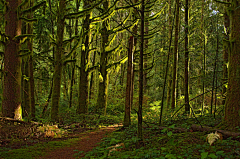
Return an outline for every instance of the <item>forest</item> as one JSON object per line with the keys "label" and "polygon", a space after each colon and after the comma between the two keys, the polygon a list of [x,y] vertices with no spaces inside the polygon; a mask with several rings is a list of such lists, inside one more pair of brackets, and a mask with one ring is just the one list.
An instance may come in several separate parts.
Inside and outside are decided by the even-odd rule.
{"label": "forest", "polygon": [[44,158],[64,158],[68,159],[77,158],[91,159],[108,158],[155,158],[163,159],[222,158],[227,159],[240,158],[240,0],[84,0],[0,0],[0,141],[0,159]]}

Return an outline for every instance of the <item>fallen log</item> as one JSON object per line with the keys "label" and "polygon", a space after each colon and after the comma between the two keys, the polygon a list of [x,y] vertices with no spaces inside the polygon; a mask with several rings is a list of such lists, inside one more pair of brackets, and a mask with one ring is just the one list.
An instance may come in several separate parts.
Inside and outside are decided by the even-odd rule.
{"label": "fallen log", "polygon": [[193,130],[194,131],[199,131],[208,133],[215,132],[216,132],[216,131],[221,133],[223,137],[223,139],[228,139],[226,138],[232,137],[232,139],[239,141],[240,141],[240,133],[236,132],[227,131],[227,130],[216,129],[209,127],[202,127],[198,125],[194,124],[191,126],[192,131]]}

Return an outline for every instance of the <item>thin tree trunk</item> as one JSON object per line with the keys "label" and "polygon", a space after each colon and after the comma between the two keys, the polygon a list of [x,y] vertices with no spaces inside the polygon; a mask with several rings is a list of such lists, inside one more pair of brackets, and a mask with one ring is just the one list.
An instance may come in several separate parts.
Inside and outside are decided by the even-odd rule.
{"label": "thin tree trunk", "polygon": [[176,96],[175,91],[176,93],[176,84],[177,68],[177,62],[178,46],[178,36],[179,32],[178,34],[179,28],[178,29],[179,25],[179,0],[176,0],[176,16],[175,33],[174,49],[173,62],[172,79],[172,83],[171,100],[171,109],[174,109],[175,107],[176,100]]}
{"label": "thin tree trunk", "polygon": [[[213,112],[213,107],[214,93],[215,82],[216,78],[215,79],[216,75],[217,61],[218,56],[219,42],[218,31],[218,27],[217,30],[217,44],[216,53],[214,65],[213,75],[212,86],[212,92],[211,101],[211,105],[210,114],[214,113]],[[217,18],[217,25],[218,23],[218,16]],[[217,91],[216,89],[215,92]],[[214,115],[215,117],[215,112]]]}
{"label": "thin tree trunk", "polygon": [[[72,106],[73,91],[74,80],[75,72],[75,61],[72,65],[71,81],[70,86],[70,93],[69,97],[70,95],[69,104],[69,108],[73,107]],[[78,18],[76,18],[75,27],[75,36],[77,36],[78,32]],[[78,12],[80,6],[79,1],[80,0],[76,0],[76,12]],[[77,58],[76,57],[76,52],[74,52],[73,59]]]}
{"label": "thin tree trunk", "polygon": [[205,28],[204,24],[205,24],[203,17],[204,17],[204,8],[205,0],[202,0],[202,11],[201,20],[202,24],[201,25],[202,35],[203,51],[203,63],[202,78],[202,94],[203,92],[201,106],[202,106],[202,110],[201,114],[203,115],[204,110],[204,106],[205,92],[205,80],[206,64],[206,52],[205,37],[206,35],[204,33],[204,26]]}
{"label": "thin tree trunk", "polygon": [[168,49],[167,62],[166,66],[164,79],[163,90],[162,96],[161,107],[159,121],[159,125],[161,125],[162,119],[163,109],[164,105],[165,91],[167,81],[167,77],[169,68],[169,63],[170,55],[171,47],[172,39],[172,35],[173,25],[170,29],[170,34],[171,32],[170,37],[170,39]]}
{"label": "thin tree trunk", "polygon": [[[29,93],[30,97],[30,106],[31,118],[35,118],[35,89],[34,78],[33,71],[34,73],[33,62],[33,41],[31,38],[30,41],[28,43],[28,49],[30,50],[29,63],[29,81],[30,89]],[[32,23],[28,23],[28,28],[27,30],[28,34],[33,34],[33,25]],[[34,0],[30,0],[30,6],[28,7],[32,7],[34,3]],[[33,17],[33,13],[30,13],[29,18],[32,18]]]}
{"label": "thin tree trunk", "polygon": [[139,100],[138,117],[138,128],[137,135],[140,141],[144,140],[143,139],[142,126],[142,112],[143,96],[143,57],[144,41],[144,11],[145,5],[144,0],[142,0],[141,17],[141,37],[140,54],[139,67],[140,71],[139,76]]}
{"label": "thin tree trunk", "polygon": [[189,97],[189,59],[188,42],[188,16],[189,12],[188,14],[188,9],[189,5],[188,0],[185,0],[185,69],[184,78],[185,76],[184,81],[185,81],[184,83],[184,87],[185,103],[185,110],[186,112],[190,112]]}
{"label": "thin tree trunk", "polygon": [[[144,53],[146,54],[144,57],[144,66],[143,66],[145,70],[143,74],[143,88],[144,94],[147,94],[147,82],[148,84],[147,77],[147,73],[148,69],[147,71],[148,63],[148,57],[147,53]],[[149,21],[146,21],[145,24],[145,28],[144,26],[145,30],[145,34],[148,35],[149,31]],[[148,51],[148,39],[145,40],[145,45],[144,50],[145,48],[146,52]],[[146,15],[145,15],[147,19],[149,16],[149,10],[146,10]],[[150,9],[148,7],[148,3],[146,7],[146,8]]]}

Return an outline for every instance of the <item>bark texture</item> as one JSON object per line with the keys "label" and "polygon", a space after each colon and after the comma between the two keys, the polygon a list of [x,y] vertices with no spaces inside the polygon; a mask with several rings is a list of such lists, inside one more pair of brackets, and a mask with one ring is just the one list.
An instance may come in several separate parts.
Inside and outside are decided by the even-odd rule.
{"label": "bark texture", "polygon": [[188,13],[189,7],[189,1],[187,0],[185,0],[185,64],[184,81],[184,87],[185,103],[185,110],[186,112],[190,112],[189,97],[189,77],[188,79],[189,75],[189,57],[188,42],[189,38],[188,40],[188,17],[189,11]]}
{"label": "bark texture", "polygon": [[229,62],[228,71],[228,80],[227,95],[225,107],[225,112],[224,121],[227,126],[229,129],[233,129],[238,126],[240,126],[240,74],[240,52],[239,54],[240,46],[240,11],[239,7],[240,3],[240,0],[233,0],[231,1],[232,9],[233,9],[230,15],[230,25],[231,29],[230,38],[230,53],[228,57]]}
{"label": "bark texture", "polygon": [[[100,71],[101,79],[99,84],[97,104],[97,112],[101,114],[106,114],[107,100],[108,82],[108,73],[107,69],[108,59],[108,54],[106,49],[108,41],[108,37],[109,37],[108,33],[109,25],[109,19],[107,19],[103,22],[102,27],[103,25],[101,32],[101,48],[100,67]],[[103,8],[106,12],[108,10],[110,2],[107,0],[103,2]]]}
{"label": "bark texture", "polygon": [[[85,49],[82,49],[81,56],[80,74],[79,91],[79,98],[77,112],[79,114],[87,114],[88,110],[88,105],[89,101],[88,94],[88,86],[89,80],[88,69],[87,65],[89,61],[90,56],[89,51],[89,38],[90,20],[90,13],[86,15],[86,16],[83,23],[83,28],[82,33],[83,31],[83,37],[84,41],[83,42]],[[84,0],[84,6],[88,6],[89,4],[89,0]]]}
{"label": "bark texture", "polygon": [[59,6],[57,18],[57,38],[56,36],[57,45],[56,52],[54,56],[54,63],[55,69],[54,67],[53,86],[52,99],[51,116],[51,120],[56,121],[58,121],[59,115],[58,117],[59,111],[59,106],[61,87],[62,69],[63,65],[62,61],[62,57],[64,52],[63,43],[64,25],[65,18],[64,17],[65,6],[66,4],[65,0],[60,0],[59,2]]}
{"label": "bark texture", "polygon": [[178,46],[178,36],[179,32],[178,34],[179,28],[179,0],[176,0],[176,17],[175,32],[174,49],[173,60],[173,64],[172,79],[172,83],[171,100],[171,109],[174,109],[175,108],[176,98],[176,85],[177,69],[177,62]]}
{"label": "bark texture", "polygon": [[133,57],[134,49],[133,51],[134,47],[133,48],[134,44],[133,45],[134,39],[132,35],[129,40],[128,58],[128,62],[127,77],[126,91],[125,108],[124,123],[124,127],[129,127],[127,126],[131,125],[131,120],[130,116],[131,110],[131,96],[133,89],[132,91],[132,86],[133,82],[132,84],[133,68]]}
{"label": "bark texture", "polygon": [[8,5],[7,10],[5,14],[6,25],[5,26],[5,33],[8,37],[5,48],[4,59],[4,74],[3,91],[2,112],[3,116],[17,119],[21,119],[22,118],[21,101],[21,95],[20,91],[21,87],[21,60],[19,56],[19,43],[20,41],[16,38],[13,37],[21,35],[21,20],[17,19],[19,18],[17,12],[18,5],[21,3],[21,0],[6,0],[6,1]]}

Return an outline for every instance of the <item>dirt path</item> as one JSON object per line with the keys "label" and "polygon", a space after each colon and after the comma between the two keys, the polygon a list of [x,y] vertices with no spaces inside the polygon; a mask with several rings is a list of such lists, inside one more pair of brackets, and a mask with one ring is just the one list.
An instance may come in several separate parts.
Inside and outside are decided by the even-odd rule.
{"label": "dirt path", "polygon": [[[74,154],[78,152],[74,151],[75,150],[87,152],[92,150],[95,146],[96,147],[99,142],[101,142],[101,139],[107,136],[107,134],[111,133],[111,132],[115,131],[118,126],[112,126],[104,128],[103,128],[94,132],[92,132],[81,134],[80,133],[79,138],[83,138],[81,140],[76,143],[73,144],[73,146],[69,147],[60,148],[50,152],[45,156],[40,158],[41,159],[75,159]],[[84,154],[81,156],[77,156],[79,157],[83,157],[86,155]]]}

